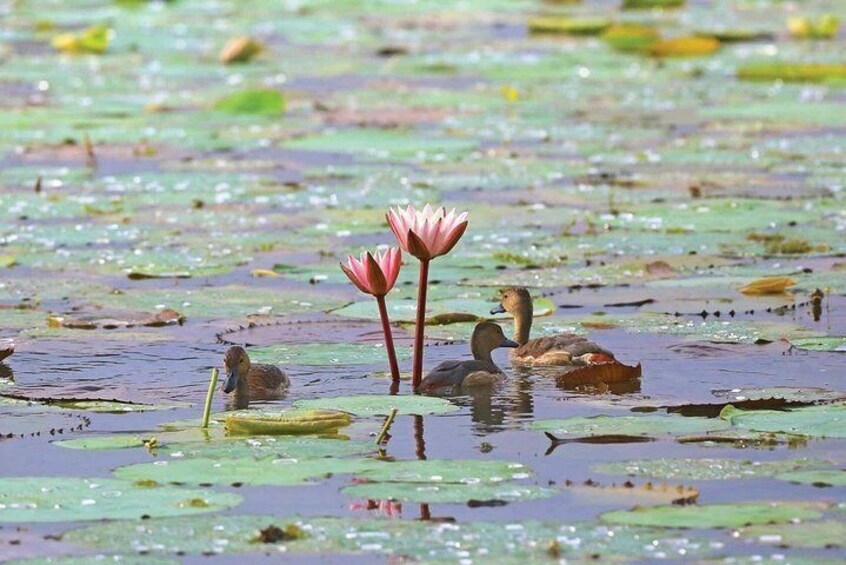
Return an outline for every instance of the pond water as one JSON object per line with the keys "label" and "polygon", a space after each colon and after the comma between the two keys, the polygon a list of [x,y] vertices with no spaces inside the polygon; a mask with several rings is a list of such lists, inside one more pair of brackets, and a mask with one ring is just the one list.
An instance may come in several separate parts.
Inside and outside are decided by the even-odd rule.
{"label": "pond water", "polygon": [[[220,0],[38,2],[3,5],[0,135],[0,350],[11,339],[16,352],[0,362],[0,561],[166,563],[371,562],[609,562],[838,563],[846,559],[846,389],[843,378],[846,338],[845,67],[843,30],[826,38],[838,1],[653,0],[647,9],[624,9],[619,2],[329,0],[249,4]],[[620,363],[643,366],[641,379],[589,387],[564,386],[549,370],[512,368],[505,349],[493,354],[509,378],[495,390],[451,394],[399,412],[380,457],[374,441],[390,405],[411,394],[407,379],[393,401],[374,301],[349,285],[337,262],[394,240],[383,215],[387,207],[429,202],[470,211],[470,226],[454,252],[431,263],[428,314],[489,317],[503,287],[528,286],[535,299],[534,335],[581,333],[614,352]],[[211,372],[230,345],[243,345],[255,360],[283,366],[294,384],[283,399],[251,403],[250,411],[279,413],[318,399],[355,412],[342,437],[226,439],[221,424],[231,403],[218,391],[209,433],[198,428]],[[387,298],[402,370],[410,371],[418,262],[407,255],[399,281]],[[468,357],[473,321],[426,326],[425,366]],[[223,64],[218,56],[229,40],[247,36],[262,47],[243,64]],[[368,414],[351,409],[350,399],[381,394]],[[774,293],[747,290],[772,276],[786,278]],[[86,440],[125,442],[121,449],[84,449]],[[510,336],[514,327],[508,315],[496,318]]]}

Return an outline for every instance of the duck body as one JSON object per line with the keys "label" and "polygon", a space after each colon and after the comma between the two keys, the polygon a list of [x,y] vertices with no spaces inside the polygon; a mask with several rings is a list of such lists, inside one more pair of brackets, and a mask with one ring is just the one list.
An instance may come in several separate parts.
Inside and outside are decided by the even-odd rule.
{"label": "duck body", "polygon": [[424,392],[431,392],[446,389],[484,387],[489,387],[501,382],[505,377],[505,373],[491,360],[491,352],[498,347],[517,347],[517,343],[505,337],[500,326],[491,322],[482,322],[475,327],[471,341],[471,350],[475,359],[460,361],[444,361],[431,370],[421,382],[420,389]]}
{"label": "duck body", "polygon": [[229,348],[224,357],[224,366],[225,378],[222,388],[223,392],[229,394],[234,392],[235,396],[247,400],[275,399],[283,396],[291,384],[287,375],[276,366],[263,364],[252,364],[245,350],[241,347],[236,346]]}
{"label": "duck body", "polygon": [[616,362],[615,354],[582,336],[569,333],[562,333],[533,339],[529,339],[533,316],[533,305],[531,296],[526,288],[511,288],[504,291],[500,305],[490,311],[494,314],[508,312],[514,316],[515,324],[515,341],[520,345],[511,354],[512,364],[520,366],[582,366]]}

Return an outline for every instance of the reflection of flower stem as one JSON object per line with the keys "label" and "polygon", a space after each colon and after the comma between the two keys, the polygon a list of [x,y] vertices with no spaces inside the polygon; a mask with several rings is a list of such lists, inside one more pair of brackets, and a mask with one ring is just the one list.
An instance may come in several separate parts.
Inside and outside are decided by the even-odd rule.
{"label": "reflection of flower stem", "polygon": [[398,410],[397,408],[392,408],[383,425],[376,439],[376,444],[381,445],[389,430],[397,414]]}
{"label": "reflection of flower stem", "polygon": [[414,353],[412,379],[412,387],[414,392],[417,392],[419,386],[422,378],[423,360],[423,343],[425,320],[429,262],[428,260],[421,260],[420,265],[418,294],[416,323],[415,328]]}
{"label": "reflection of flower stem", "polygon": [[416,455],[419,460],[426,460],[425,448],[424,433],[423,417],[419,415],[413,415],[414,427],[414,436],[416,449],[415,451]]}
{"label": "reflection of flower stem", "polygon": [[398,387],[400,378],[400,374],[396,356],[388,314],[384,295],[378,296],[377,294],[376,299],[378,304],[379,310],[385,342],[386,349],[389,361],[392,378],[392,384]]}
{"label": "reflection of flower stem", "polygon": [[208,427],[212,402],[218,379],[219,372],[217,368],[213,368],[211,379],[209,386],[203,412],[202,424],[201,428],[206,428]]}
{"label": "reflection of flower stem", "polygon": [[427,521],[431,520],[431,515],[429,505],[428,503],[420,503],[420,521]]}

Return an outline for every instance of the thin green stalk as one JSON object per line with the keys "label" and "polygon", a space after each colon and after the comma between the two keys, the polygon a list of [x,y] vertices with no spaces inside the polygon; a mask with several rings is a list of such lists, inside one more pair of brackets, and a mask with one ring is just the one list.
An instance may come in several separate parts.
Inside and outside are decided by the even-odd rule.
{"label": "thin green stalk", "polygon": [[392,408],[383,425],[375,441],[376,445],[381,445],[390,428],[398,412],[398,408]]}
{"label": "thin green stalk", "polygon": [[213,368],[211,379],[209,386],[203,412],[202,423],[202,428],[207,428],[208,426],[211,410],[211,406],[217,384],[219,373],[218,368]]}

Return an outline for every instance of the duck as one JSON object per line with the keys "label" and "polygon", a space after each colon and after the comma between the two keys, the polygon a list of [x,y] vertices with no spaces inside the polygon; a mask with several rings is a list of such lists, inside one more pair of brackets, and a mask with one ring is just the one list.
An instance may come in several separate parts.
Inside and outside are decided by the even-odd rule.
{"label": "duck", "polygon": [[533,318],[533,303],[531,295],[527,289],[522,287],[513,287],[502,291],[500,304],[491,310],[491,315],[509,313],[513,315],[515,324],[514,341],[520,345],[511,354],[512,364],[520,366],[580,366],[613,363],[617,362],[613,353],[582,336],[569,333],[563,333],[531,339],[530,334]]}
{"label": "duck", "polygon": [[506,376],[503,372],[493,361],[491,357],[492,351],[500,347],[516,348],[519,344],[507,338],[498,324],[486,321],[476,325],[471,338],[471,351],[473,356],[472,360],[442,362],[432,369],[422,381],[420,387],[421,392],[430,392],[449,387],[457,388],[480,387],[489,387],[501,381]]}
{"label": "duck", "polygon": [[289,377],[277,366],[261,364],[253,364],[244,348],[239,346],[233,346],[227,350],[224,356],[224,367],[225,379],[221,387],[223,392],[229,394],[234,392],[237,399],[246,400],[263,400],[281,398],[290,385]]}

